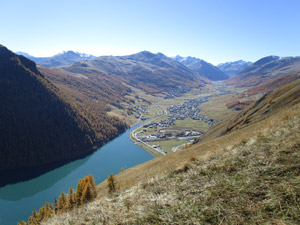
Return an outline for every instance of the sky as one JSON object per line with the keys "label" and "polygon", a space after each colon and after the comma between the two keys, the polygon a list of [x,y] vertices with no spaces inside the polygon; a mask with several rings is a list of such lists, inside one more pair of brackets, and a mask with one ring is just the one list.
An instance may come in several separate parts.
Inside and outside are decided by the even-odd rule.
{"label": "sky", "polygon": [[246,61],[255,61],[268,55],[289,56],[300,56],[300,0],[294,0],[104,0],[0,0],[1,9],[0,18],[0,43],[13,51],[22,51],[35,56],[51,56],[60,52],[70,50],[77,51],[97,56],[106,55],[125,55],[147,50],[154,53],[161,52],[168,56],[193,56],[215,64],[242,59]]}

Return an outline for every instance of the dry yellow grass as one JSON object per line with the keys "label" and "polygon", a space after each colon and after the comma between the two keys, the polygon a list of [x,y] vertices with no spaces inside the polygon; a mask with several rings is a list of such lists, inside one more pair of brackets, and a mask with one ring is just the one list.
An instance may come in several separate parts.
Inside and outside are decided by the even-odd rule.
{"label": "dry yellow grass", "polygon": [[[232,129],[224,135],[214,139],[195,144],[190,148],[158,158],[126,170],[115,176],[120,188],[119,192],[112,195],[107,193],[106,182],[101,183],[96,187],[101,198],[85,206],[52,218],[46,224],[263,224],[300,224],[300,138],[300,95],[299,88],[300,80],[279,89],[241,113],[236,122],[239,129]],[[271,96],[274,100],[269,104],[264,104],[264,100]],[[249,116],[246,124],[243,120],[246,114]],[[272,113],[263,113],[267,109]]]}
{"label": "dry yellow grass", "polygon": [[[218,154],[225,150],[226,146],[231,146],[249,138],[255,134],[253,133],[261,132],[262,126],[266,129],[268,129],[268,121],[274,121],[273,117],[276,117],[280,122],[282,115],[288,113],[281,109],[285,106],[283,101],[287,101],[287,106],[292,106],[300,101],[300,79],[279,89],[270,95],[274,100],[277,99],[272,110],[272,113],[267,114],[262,117],[259,117],[257,121],[253,120],[254,112],[258,112],[260,113],[265,111],[265,105],[262,101],[258,104],[258,108],[256,108],[252,105],[247,109],[249,114],[248,119],[250,122],[245,126],[231,132],[224,136],[214,139],[217,136],[214,136],[210,139],[201,143],[193,145],[191,148],[161,157],[157,158],[145,163],[129,169],[116,176],[118,181],[120,182],[121,188],[125,189],[132,186],[145,181],[150,178],[157,176],[160,176],[174,170],[177,166],[188,161],[189,158],[193,156],[198,158],[201,160],[205,160],[216,154]],[[101,195],[106,195],[105,182],[98,185],[98,190]],[[243,110],[236,118],[242,118],[236,122],[239,125],[240,120],[243,121],[245,113]],[[225,124],[223,130],[227,129]],[[227,121],[224,122],[220,123],[222,125]]]}
{"label": "dry yellow grass", "polygon": [[[300,103],[288,109],[284,109],[264,120],[264,123],[256,123],[210,142],[201,143],[194,146],[190,150],[185,150],[169,156],[161,157],[123,172],[116,177],[117,181],[129,186],[114,195],[102,195],[102,198],[91,203],[86,206],[54,217],[49,220],[44,224],[131,224],[300,224],[300,184],[299,180],[300,156]],[[129,179],[129,183],[123,183],[125,178]],[[147,170],[147,176],[140,177]],[[179,156],[185,160],[178,160]],[[134,177],[139,180],[133,182]],[[156,174],[160,170],[160,175]],[[170,164],[172,159],[173,165]]]}

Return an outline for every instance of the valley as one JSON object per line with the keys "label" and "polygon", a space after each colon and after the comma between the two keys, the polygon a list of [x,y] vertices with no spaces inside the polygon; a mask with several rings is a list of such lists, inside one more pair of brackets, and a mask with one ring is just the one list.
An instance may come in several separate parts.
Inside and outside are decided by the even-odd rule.
{"label": "valley", "polygon": [[[278,69],[288,61],[294,65],[298,58],[281,60],[275,57],[260,60],[243,69],[247,63],[241,62],[225,64],[230,73],[231,78],[226,80],[225,72],[202,60],[192,57],[174,59],[159,53],[155,54],[146,51],[126,56],[112,56],[94,57],[80,61],[81,54],[67,52],[54,58],[63,60],[61,64],[54,66],[38,65],[22,56],[16,55],[1,45],[2,57],[2,76],[0,81],[5,91],[1,94],[8,111],[1,110],[8,132],[20,124],[31,124],[22,129],[26,135],[33,132],[26,129],[39,130],[43,126],[51,126],[42,131],[53,130],[49,140],[45,139],[45,133],[34,131],[34,139],[24,138],[19,131],[16,142],[27,147],[21,152],[16,145],[10,145],[12,136],[4,129],[1,143],[4,147],[0,158],[2,162],[0,197],[0,207],[9,206],[7,210],[18,210],[18,220],[25,219],[29,213],[27,207],[30,201],[30,208],[38,208],[45,201],[53,202],[53,198],[62,191],[67,193],[69,186],[75,187],[77,181],[91,170],[99,184],[96,191],[99,195],[112,198],[107,192],[105,178],[112,173],[116,174],[119,189],[118,193],[157,177],[163,177],[169,174],[186,173],[195,161],[204,161],[224,152],[232,145],[245,143],[244,137],[252,138],[249,126],[259,130],[257,124],[274,116],[279,116],[281,111],[288,107],[299,103],[299,74],[297,65],[292,68],[288,74],[277,73]],[[275,61],[273,74],[261,77],[256,71],[264,71],[265,63],[270,71],[269,60]],[[247,82],[242,85],[235,85],[236,80],[243,79],[245,75]],[[50,180],[39,188],[35,188],[36,184],[46,179]],[[14,218],[10,215],[3,220],[13,224]],[[36,148],[39,139],[49,143]],[[26,117],[22,118],[20,106],[25,107]],[[24,185],[33,192],[24,192],[20,190]],[[63,136],[54,127],[64,127]],[[62,140],[64,136],[72,137],[74,141]],[[19,195],[15,198],[12,190],[18,190]],[[10,160],[18,159],[20,162],[5,161],[7,156]],[[53,115],[65,115],[59,120]],[[66,150],[65,156],[59,157],[58,151],[62,154]],[[38,91],[36,96],[30,87]],[[36,154],[35,149],[44,149]],[[47,114],[52,103],[51,114]],[[20,153],[18,158],[10,156]],[[242,72],[234,75],[241,67]],[[19,208],[17,209],[13,202],[17,202]],[[15,93],[13,87],[19,87]],[[67,143],[73,143],[73,149]],[[21,120],[10,119],[21,117]],[[50,58],[46,62],[54,62]],[[8,128],[12,121],[12,128]]]}
{"label": "valley", "polygon": [[[230,87],[226,86],[221,80],[217,82],[213,82],[202,89],[195,89],[181,96],[170,99],[156,99],[157,103],[146,105],[136,106],[138,110],[136,116],[139,120],[144,122],[132,132],[130,138],[137,144],[155,156],[166,155],[184,148],[188,148],[194,141],[194,140],[202,135],[212,126],[225,118],[225,115],[235,113],[226,107],[226,104],[231,101],[233,96],[243,92],[245,89]],[[247,98],[248,100],[253,99],[253,95],[251,98]],[[223,99],[220,101],[216,101],[216,99]],[[151,116],[156,115],[151,118]]]}
{"label": "valley", "polygon": [[299,15],[300,0],[274,1],[204,1],[140,0],[120,1],[29,1],[11,0],[1,2],[0,85],[0,225],[230,225],[300,225],[300,44]]}

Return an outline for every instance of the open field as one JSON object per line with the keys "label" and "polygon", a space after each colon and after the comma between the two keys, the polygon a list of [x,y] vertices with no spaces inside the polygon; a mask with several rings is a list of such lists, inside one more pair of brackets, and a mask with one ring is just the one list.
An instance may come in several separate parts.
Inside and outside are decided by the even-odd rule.
{"label": "open field", "polygon": [[227,95],[215,97],[211,98],[209,101],[203,104],[199,107],[202,113],[215,120],[221,120],[230,114],[234,113],[234,111],[226,107],[226,104],[232,101],[233,101],[233,95],[229,94],[231,95]]}
{"label": "open field", "polygon": [[175,121],[175,125],[168,128],[168,130],[177,130],[181,131],[186,130],[195,130],[203,132],[207,131],[210,126],[206,123],[200,120],[192,120],[189,116],[187,119],[183,120],[177,120]]}
{"label": "open field", "polygon": [[168,153],[172,153],[172,148],[182,144],[186,143],[186,140],[180,140],[172,139],[167,139],[169,140],[152,141],[148,143],[151,145],[159,145],[163,148],[161,149],[165,151]]}

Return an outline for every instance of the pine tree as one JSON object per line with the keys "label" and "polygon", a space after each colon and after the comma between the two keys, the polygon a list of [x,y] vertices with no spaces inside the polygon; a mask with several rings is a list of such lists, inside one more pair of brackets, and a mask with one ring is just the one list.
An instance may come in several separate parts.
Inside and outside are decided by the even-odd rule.
{"label": "pine tree", "polygon": [[74,204],[75,206],[75,198],[73,188],[71,188],[73,187],[69,188],[68,198],[67,207],[68,208],[70,209],[73,208]]}
{"label": "pine tree", "polygon": [[90,184],[91,184],[94,197],[95,199],[97,195],[97,193],[95,184],[95,180],[94,177],[90,174],[88,176]]}
{"label": "pine tree", "polygon": [[52,203],[50,204],[50,208],[52,212],[56,212],[54,210],[54,207]]}
{"label": "pine tree", "polygon": [[87,183],[86,184],[81,197],[81,204],[88,202],[94,199],[95,197],[93,191],[92,185],[89,182]]}
{"label": "pine tree", "polygon": [[92,186],[95,186],[95,181],[94,177],[90,174],[88,176],[89,181]]}
{"label": "pine tree", "polygon": [[79,205],[81,204],[81,198],[84,186],[83,188],[83,184],[85,182],[81,179],[80,179],[77,186],[76,190],[75,199],[76,204]]}
{"label": "pine tree", "polygon": [[66,206],[67,200],[67,198],[64,192],[62,192],[59,198],[58,203],[59,207],[59,211],[63,210]]}
{"label": "pine tree", "polygon": [[38,220],[37,221],[39,222],[43,220],[45,218],[46,214],[46,210],[45,206],[43,206],[39,209],[38,216]]}
{"label": "pine tree", "polygon": [[116,191],[116,183],[115,178],[113,174],[109,175],[109,176],[107,180],[107,184],[108,192],[111,193]]}
{"label": "pine tree", "polygon": [[54,209],[56,215],[57,211],[58,213],[59,208],[58,201],[56,197],[54,200],[54,205],[55,211]]}
{"label": "pine tree", "polygon": [[33,218],[37,218],[37,212],[35,208],[32,212],[32,216]]}

